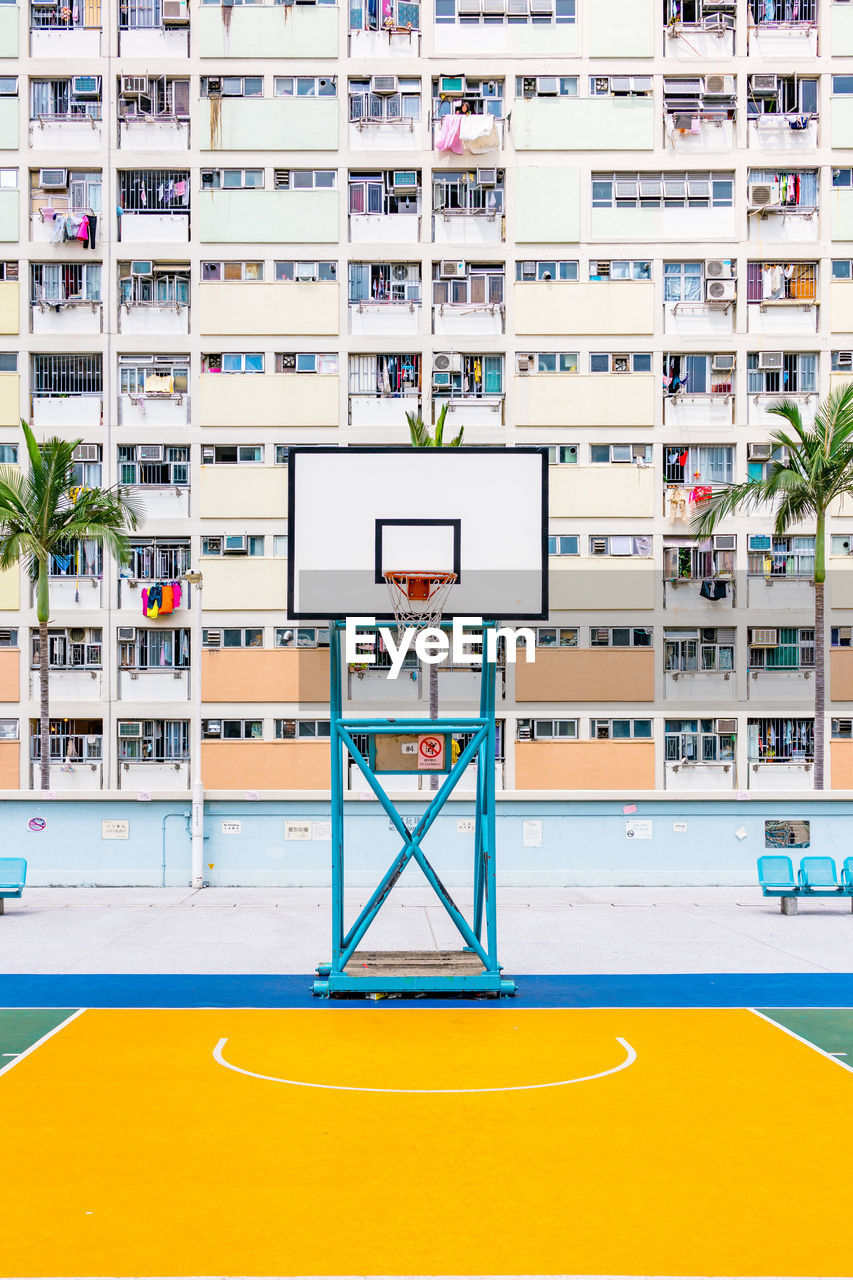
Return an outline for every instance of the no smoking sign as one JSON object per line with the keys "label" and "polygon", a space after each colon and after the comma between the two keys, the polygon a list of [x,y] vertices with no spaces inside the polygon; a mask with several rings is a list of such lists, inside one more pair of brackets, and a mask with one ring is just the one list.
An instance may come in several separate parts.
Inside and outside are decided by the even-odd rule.
{"label": "no smoking sign", "polygon": [[420,734],[418,740],[418,765],[423,768],[436,770],[444,768],[445,744],[443,735],[437,734]]}

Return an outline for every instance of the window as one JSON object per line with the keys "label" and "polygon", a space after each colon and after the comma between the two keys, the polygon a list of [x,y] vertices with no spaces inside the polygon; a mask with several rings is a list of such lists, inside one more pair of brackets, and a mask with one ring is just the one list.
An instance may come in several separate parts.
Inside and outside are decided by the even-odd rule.
{"label": "window", "polygon": [[652,463],[652,445],[634,444],[591,444],[590,449],[590,463],[595,464],[630,464],[647,465]]}
{"label": "window", "polygon": [[760,28],[784,28],[792,26],[811,26],[817,21],[817,0],[772,0],[772,4],[764,0],[748,0],[750,19]]}
{"label": "window", "polygon": [[202,445],[202,465],[222,465],[253,464],[264,463],[264,445],[220,445],[214,446]]}
{"label": "window", "polygon": [[435,19],[437,25],[458,22],[462,25],[538,25],[573,24],[576,20],[576,0],[536,0],[528,6],[514,6],[522,12],[479,14],[479,5],[473,13],[471,7],[458,0],[436,0]]}
{"label": "window", "polygon": [[419,209],[421,185],[421,170],[392,171],[370,173],[352,172],[348,179],[348,210],[350,215],[375,215],[416,214]]}
{"label": "window", "polygon": [[300,76],[298,77],[274,77],[274,96],[317,97],[321,96],[334,97],[337,93],[337,77]]}
{"label": "window", "polygon": [[119,356],[119,378],[120,394],[129,396],[166,397],[187,395],[189,382],[189,361],[187,356],[158,356],[154,357],[134,356]]}
{"label": "window", "polygon": [[155,580],[176,581],[190,568],[190,543],[188,539],[136,539],[130,543],[130,560],[120,568],[120,577],[134,580]]}
{"label": "window", "polygon": [[548,446],[549,465],[576,465],[578,461],[578,444],[571,445]]}
{"label": "window", "polygon": [[830,628],[831,634],[831,648],[848,648],[853,647],[853,627],[849,626],[834,626]]}
{"label": "window", "polygon": [[[56,670],[73,669],[100,669],[102,665],[102,629],[98,627],[84,627],[54,628],[48,629],[48,660],[50,669]],[[34,628],[31,632],[31,667],[37,668],[40,661],[40,648],[38,631]]]}
{"label": "window", "polygon": [[[149,77],[130,77],[131,85],[125,85],[124,79],[120,77],[118,110],[120,120],[127,124],[146,119],[162,118],[165,122],[188,121],[190,114],[190,78],[177,78],[161,75]],[[161,25],[159,13],[161,0],[130,0],[138,17],[143,19],[150,16],[156,20],[131,22],[132,27],[157,27]]]}
{"label": "window", "polygon": [[304,739],[322,739],[330,737],[330,722],[326,720],[299,720],[277,719],[275,723],[275,737],[279,740]]}
{"label": "window", "polygon": [[201,537],[201,556],[218,556],[226,555],[245,554],[249,556],[264,556],[264,535],[227,535],[229,539],[235,536],[243,538],[243,546],[236,549],[232,547],[227,548],[223,547],[224,535]]}
{"label": "window", "polygon": [[329,629],[320,627],[299,627],[295,626],[275,627],[275,647],[300,648],[329,648]]}
{"label": "window", "polygon": [[[81,760],[100,760],[102,756],[102,720],[51,719],[49,725],[49,755],[51,760],[69,767]],[[40,759],[40,723],[33,719],[30,723],[30,752],[32,761]]]}
{"label": "window", "polygon": [[101,263],[32,263],[31,268],[31,301],[40,307],[51,306],[56,308],[72,303],[101,302]]}
{"label": "window", "polygon": [[302,190],[313,189],[335,189],[337,181],[337,172],[334,170],[274,169],[274,189]]}
{"label": "window", "polygon": [[621,535],[589,535],[589,554],[595,556],[633,556],[650,557],[652,553],[652,535]]}
{"label": "window", "polygon": [[835,188],[851,188],[853,185],[853,169],[849,168],[832,168],[832,186]]}
{"label": "window", "polygon": [[652,723],[650,719],[590,719],[590,738],[595,739],[650,739],[652,735]]}
{"label": "window", "polygon": [[[102,446],[98,444],[83,444],[76,448],[73,455],[72,473],[73,483],[82,487],[89,488],[100,487],[102,478]],[[17,447],[13,448],[17,458]]]}
{"label": "window", "polygon": [[747,302],[764,304],[783,301],[815,301],[817,294],[817,263],[768,262],[761,261],[747,263]]}
{"label": "window", "polygon": [[360,30],[385,31],[391,33],[396,31],[407,34],[419,30],[420,8],[419,0],[383,0],[382,4],[372,4],[363,0],[350,0],[349,26],[352,31]]}
{"label": "window", "polygon": [[652,373],[652,358],[650,353],[628,354],[590,353],[590,373]]}
{"label": "window", "polygon": [[354,395],[364,395],[386,397],[415,396],[419,394],[421,377],[420,355],[416,353],[382,354],[384,355],[350,355],[349,360],[349,394]]}
{"label": "window", "polygon": [[212,170],[201,169],[201,190],[220,189],[252,189],[264,187],[264,170],[260,168],[243,169],[233,168]]}
{"label": "window", "polygon": [[720,353],[713,355],[687,355],[670,353],[664,355],[663,365],[664,373],[664,395],[668,397],[681,396],[732,395],[733,375],[735,367],[735,357],[733,353]]}
{"label": "window", "polygon": [[190,446],[156,445],[119,445],[118,450],[119,483],[123,485],[145,487],[189,487]]}
{"label": "window", "polygon": [[275,357],[275,373],[306,373],[327,375],[338,373],[338,355],[334,352],[298,352],[294,353],[277,353]]}
{"label": "window", "polygon": [[33,396],[91,396],[100,395],[102,390],[102,355],[43,354],[33,356],[32,379]]}
{"label": "window", "polygon": [[264,354],[259,352],[244,353],[240,352],[224,352],[216,355],[212,354],[202,356],[202,372],[227,374],[240,373],[262,374],[264,370]]}
{"label": "window", "polygon": [[13,740],[17,741],[19,737],[19,720],[11,718],[0,718],[0,740],[5,741]]}
{"label": "window", "polygon": [[0,281],[5,282],[14,282],[19,280],[19,265],[17,261],[0,261]]}
{"label": "window", "polygon": [[48,560],[48,573],[50,577],[76,578],[83,577],[98,579],[102,578],[103,560],[102,547],[90,539],[82,540],[64,541],[56,545]]}
{"label": "window", "polygon": [[575,556],[579,554],[579,535],[552,535],[548,537],[548,552],[549,556]]}
{"label": "window", "polygon": [[642,627],[590,627],[590,647],[652,647],[652,628]]}
{"label": "window", "polygon": [[579,277],[579,263],[575,260],[525,260],[516,262],[516,281],[521,282],[534,282],[538,281],[559,282],[576,282]]}
{"label": "window", "polygon": [[748,757],[750,761],[803,762],[812,760],[814,756],[814,722],[810,719],[771,717],[763,717],[749,720],[747,725],[748,739]]}
{"label": "window", "polygon": [[504,210],[504,170],[492,170],[491,174],[495,175],[495,181],[478,180],[478,173],[482,175],[484,170],[472,170],[459,173],[435,171],[433,175],[433,211],[446,219],[455,216],[486,216],[492,218]]}
{"label": "window", "polygon": [[235,648],[250,647],[263,648],[264,635],[263,628],[225,628],[221,630],[222,646],[226,648]]}
{"label": "window", "polygon": [[748,572],[750,576],[801,578],[812,578],[814,573],[814,558],[815,538],[808,536],[788,536],[749,534],[748,539]]}
{"label": "window", "polygon": [[754,670],[801,670],[814,668],[814,628],[749,628],[749,669]]}
{"label": "window", "polygon": [[[77,118],[101,119],[101,77],[76,77],[73,79],[30,80],[31,101],[30,106],[30,120],[50,121]],[[75,82],[86,80],[87,88],[85,93],[74,93]]]}
{"label": "window", "polygon": [[448,395],[453,398],[476,397],[498,397],[503,395],[503,355],[460,355],[455,358],[447,353],[436,353],[433,358],[433,372],[432,385],[436,396]]}
{"label": "window", "polygon": [[449,77],[435,77],[432,82],[433,119],[437,120],[454,114],[477,115],[491,115],[500,119],[503,115],[504,81],[499,79],[486,80],[469,76],[453,76]]}
{"label": "window", "polygon": [[687,484],[732,484],[734,475],[735,448],[731,445],[672,445],[663,447],[664,480],[668,484],[682,485]]}
{"label": "window", "polygon": [[[433,302],[435,306],[460,305],[469,308],[481,306],[499,306],[503,304],[505,271],[504,264],[468,264],[466,274],[446,279],[447,262],[433,263]],[[453,268],[458,267],[459,263],[452,263]]]}
{"label": "window", "polygon": [[851,269],[853,262],[849,259],[833,259],[831,266],[831,274],[833,280],[841,280],[850,281],[853,277],[853,272]]}
{"label": "window", "polygon": [[664,671],[668,673],[727,672],[734,670],[735,650],[735,628],[664,629]]}
{"label": "window", "polygon": [[184,216],[189,214],[190,190],[190,176],[187,170],[158,170],[118,171],[118,206],[122,213],[147,214],[169,213]]}
{"label": "window", "polygon": [[0,444],[0,464],[5,465],[16,465],[18,460],[18,446],[10,444]]}
{"label": "window", "polygon": [[275,261],[274,266],[274,279],[279,282],[299,282],[332,281],[337,280],[337,261]]}
{"label": "window", "polygon": [[664,302],[689,302],[704,303],[703,284],[704,267],[702,262],[665,262],[663,266],[664,278]]}
{"label": "window", "polygon": [[680,765],[728,763],[734,759],[736,734],[719,730],[719,722],[714,719],[695,720],[665,720],[665,760],[669,763],[676,763]]}
{"label": "window", "polygon": [[419,263],[367,263],[351,262],[348,269],[349,285],[348,300],[351,305],[366,302],[381,304],[419,304],[421,300],[421,268]]}
{"label": "window", "polygon": [[[750,117],[783,117],[795,114],[799,116],[816,116],[818,112],[818,79],[813,77],[806,78],[794,75],[777,75],[775,91],[767,93],[763,87],[756,88],[754,76],[750,76],[747,101],[747,112]],[[796,119],[788,122],[793,129],[802,129],[809,122]],[[834,81],[838,79],[849,79],[849,77],[833,77],[833,92],[835,92]],[[766,77],[761,77],[762,86],[766,81]]]}
{"label": "window", "polygon": [[262,281],[264,277],[264,263],[260,261],[206,262],[201,263],[201,282],[231,281],[244,282],[251,282]]}
{"label": "window", "polygon": [[287,558],[288,550],[288,538],[286,534],[278,535],[273,535],[273,549],[272,553],[275,558]]}
{"label": "window", "polygon": [[189,722],[164,720],[142,721],[121,721],[117,723],[118,737],[118,758],[123,761],[165,762],[189,759]]}
{"label": "window", "polygon": [[168,669],[175,670],[188,669],[190,665],[190,628],[146,628],[140,627],[135,629],[135,637],[131,640],[119,639],[119,670],[155,670]]}
{"label": "window", "polygon": [[831,737],[834,739],[849,739],[853,738],[853,719],[849,718],[833,718],[831,722]]}
{"label": "window", "polygon": [[4,168],[0,168],[0,189],[17,189],[18,183],[18,173],[17,169]]}
{"label": "window", "polygon": [[592,208],[686,208],[733,207],[733,177],[732,173],[700,172],[668,172],[647,173],[593,173],[592,178]]}
{"label": "window", "polygon": [[385,91],[387,84],[382,84],[383,92],[377,92],[374,87],[385,78],[382,77],[349,80],[349,119],[361,127],[368,124],[383,123],[402,123],[410,125],[421,118],[421,83],[419,78],[389,77],[392,92]]}
{"label": "window", "polygon": [[579,629],[575,627],[547,627],[536,629],[536,648],[577,648],[579,640]]}
{"label": "window", "polygon": [[651,264],[650,260],[589,260],[589,275],[590,281],[618,280],[652,280]]}
{"label": "window", "polygon": [[166,306],[179,308],[188,305],[190,285],[189,264],[160,263],[153,261],[125,261],[118,263],[120,303],[127,308],[134,306]]}
{"label": "window", "polygon": [[17,97],[18,93],[18,80],[17,76],[0,76],[0,96],[13,96]]}
{"label": "window", "polygon": [[0,372],[17,372],[17,352],[0,352]]}
{"label": "window", "polygon": [[810,213],[818,206],[818,173],[816,169],[801,171],[787,171],[750,169],[748,173],[748,195],[755,186],[770,187],[771,201],[764,200],[760,205],[749,199],[754,212],[771,207],[782,208],[789,212],[797,209]]}
{"label": "window", "polygon": [[578,373],[578,353],[574,352],[547,352],[545,353],[519,353],[516,358],[516,368],[518,373]]}
{"label": "window", "polygon": [[202,76],[200,93],[202,98],[209,97],[263,97],[264,89],[263,76],[234,76],[214,77]]}
{"label": "window", "polygon": [[574,719],[553,720],[549,719],[520,719],[517,723],[517,737],[522,740],[532,740],[577,739],[578,735],[578,721]]}
{"label": "window", "polygon": [[818,354],[812,353],[761,352],[747,354],[747,390],[749,394],[772,393],[795,393],[814,394],[817,390]]}
{"label": "window", "polygon": [[848,373],[853,372],[853,354],[849,351],[839,351],[833,350],[831,353],[831,368],[832,372],[844,372]]}
{"label": "window", "polygon": [[641,96],[651,96],[653,88],[652,77],[647,75],[618,75],[606,76],[594,75],[589,78],[589,96],[614,96],[618,97]]}
{"label": "window", "polygon": [[[769,445],[760,445],[748,446],[748,455],[750,459],[747,466],[748,480],[762,480],[767,479],[776,464],[785,464],[788,459],[788,450],[783,446],[774,446]],[[763,455],[762,460],[749,455],[759,452]]]}
{"label": "window", "polygon": [[680,580],[703,581],[716,578],[730,579],[734,571],[736,550],[734,535],[717,535],[699,544],[684,540],[664,541],[664,578],[672,583]]}

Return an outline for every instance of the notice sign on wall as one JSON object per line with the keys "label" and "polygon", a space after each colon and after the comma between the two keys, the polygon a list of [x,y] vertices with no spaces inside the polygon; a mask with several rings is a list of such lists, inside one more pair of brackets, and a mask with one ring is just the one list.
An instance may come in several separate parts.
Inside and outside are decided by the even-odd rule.
{"label": "notice sign on wall", "polygon": [[310,841],[312,837],[310,822],[288,821],[285,824],[285,841],[293,840]]}
{"label": "notice sign on wall", "polygon": [[129,839],[129,820],[102,820],[102,839],[107,840],[125,840]]}
{"label": "notice sign on wall", "polygon": [[652,839],[653,835],[653,823],[651,819],[635,819],[626,821],[626,837],[630,839]]}
{"label": "notice sign on wall", "polygon": [[427,769],[444,769],[445,743],[444,734],[427,733],[419,735],[418,742],[418,761],[419,767]]}
{"label": "notice sign on wall", "polygon": [[522,829],[522,843],[524,848],[537,848],[542,846],[542,822],[539,820],[523,820]]}
{"label": "notice sign on wall", "polygon": [[240,819],[221,820],[221,834],[226,835],[240,835],[242,832],[242,823]]}

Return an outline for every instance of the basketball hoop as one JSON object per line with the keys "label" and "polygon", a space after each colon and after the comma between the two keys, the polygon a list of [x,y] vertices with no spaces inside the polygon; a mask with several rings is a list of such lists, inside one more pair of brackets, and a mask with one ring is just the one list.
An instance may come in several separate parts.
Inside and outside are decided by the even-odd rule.
{"label": "basketball hoop", "polygon": [[417,628],[436,627],[440,622],[444,606],[451,587],[458,580],[455,572],[420,570],[385,571],[384,576],[397,626],[398,641],[405,627],[412,626]]}

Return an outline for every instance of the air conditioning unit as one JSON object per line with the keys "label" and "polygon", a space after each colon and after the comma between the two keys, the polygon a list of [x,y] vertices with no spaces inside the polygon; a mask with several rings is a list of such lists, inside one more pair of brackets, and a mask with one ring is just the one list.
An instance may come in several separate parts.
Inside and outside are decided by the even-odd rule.
{"label": "air conditioning unit", "polygon": [[480,0],[457,0],[457,11],[460,15],[467,16],[479,15],[481,11]]}
{"label": "air conditioning unit", "polygon": [[733,96],[736,91],[734,75],[718,75],[706,75],[704,90],[706,97]]}
{"label": "air conditioning unit", "polygon": [[527,16],[528,12],[528,0],[506,0],[506,8],[507,16]]}
{"label": "air conditioning unit", "polygon": [[392,94],[397,92],[398,82],[396,75],[378,75],[372,77],[371,83],[372,91],[377,94]]}
{"label": "air conditioning unit", "polygon": [[[120,96],[125,97],[129,97],[148,96],[148,78],[144,76],[121,75],[121,81]],[[211,78],[208,81],[208,88],[211,89]],[[218,83],[221,89],[221,79]]]}
{"label": "air conditioning unit", "polygon": [[117,637],[119,641],[135,641],[136,628],[132,626],[119,626],[117,629]]}
{"label": "air conditioning unit", "polygon": [[80,444],[74,450],[72,454],[72,460],[76,462],[94,462],[100,460],[100,446],[96,444]]}
{"label": "air conditioning unit", "polygon": [[223,553],[245,555],[248,551],[247,535],[243,534],[233,535],[233,534],[223,536]]}
{"label": "air conditioning unit", "polygon": [[754,96],[763,95],[772,95],[776,94],[778,86],[778,77],[774,74],[755,74],[751,77],[750,84],[750,91]]}
{"label": "air conditioning unit", "polygon": [[441,279],[452,279],[464,277],[466,273],[466,265],[464,261],[442,260],[439,265],[439,274]]}
{"label": "air conditioning unit", "polygon": [[434,372],[443,373],[461,373],[462,369],[462,355],[458,353],[438,353],[434,356],[433,363],[433,368]]}
{"label": "air conditioning unit", "polygon": [[518,720],[516,726],[516,739],[519,741],[529,741],[532,737],[531,725],[529,720]]}
{"label": "air conditioning unit", "polygon": [[853,351],[839,351],[836,353],[835,364],[837,370],[848,369],[853,369]]}
{"label": "air conditioning unit", "polygon": [[782,371],[784,362],[784,354],[780,351],[767,351],[759,353],[758,360],[758,367],[760,370],[773,371]]}
{"label": "air conditioning unit", "polygon": [[503,15],[505,11],[505,0],[483,0],[482,7],[484,15]]}
{"label": "air conditioning unit", "polygon": [[736,356],[732,354],[719,354],[712,356],[711,365],[713,372],[731,372],[735,367]]}
{"label": "air conditioning unit", "polygon": [[748,538],[748,551],[756,553],[759,552],[768,552],[772,550],[772,537],[768,534],[751,534]]}
{"label": "air conditioning unit", "polygon": [[119,739],[134,739],[141,738],[142,734],[142,723],[139,721],[118,721],[118,735]]}
{"label": "air conditioning unit", "polygon": [[750,643],[751,647],[776,647],[778,642],[778,630],[775,628],[754,628],[751,634]]}
{"label": "air conditioning unit", "polygon": [[706,279],[731,279],[733,276],[733,269],[731,260],[717,259],[705,260],[704,269]]}
{"label": "air conditioning unit", "polygon": [[748,209],[753,210],[759,210],[772,208],[780,204],[780,190],[778,182],[754,183],[748,186]]}
{"label": "air conditioning unit", "polygon": [[736,535],[732,534],[726,535],[715,535],[713,541],[713,546],[715,550],[726,551],[734,551],[736,548]]}
{"label": "air conditioning unit", "polygon": [[417,180],[417,171],[392,171],[392,185],[395,192],[416,192],[418,183]]}
{"label": "air conditioning unit", "polygon": [[718,734],[725,734],[729,735],[737,733],[737,718],[721,718],[716,721],[716,730]]}
{"label": "air conditioning unit", "polygon": [[57,6],[58,0],[31,0],[32,6],[34,8],[54,8]]}
{"label": "air conditioning unit", "polygon": [[534,357],[530,354],[518,354],[516,360],[516,368],[518,373],[529,373],[533,367]]}
{"label": "air conditioning unit", "polygon": [[439,79],[439,95],[442,97],[462,97],[465,87],[465,80],[464,76],[441,76]]}
{"label": "air conditioning unit", "polygon": [[204,720],[202,726],[204,735],[209,738],[221,736],[221,721],[217,720]]}
{"label": "air conditioning unit", "polygon": [[706,280],[706,300],[709,302],[723,302],[734,301],[736,297],[736,282],[732,280]]}
{"label": "air conditioning unit", "polygon": [[138,445],[136,451],[137,459],[142,462],[159,462],[163,461],[164,453],[164,445]]}
{"label": "air conditioning unit", "polygon": [[149,276],[153,274],[153,260],[136,260],[131,262],[130,267],[130,274],[133,276]]}
{"label": "air conditioning unit", "polygon": [[72,94],[78,98],[96,98],[100,96],[101,88],[101,78],[98,76],[82,75],[72,77]]}
{"label": "air conditioning unit", "polygon": [[773,446],[769,443],[753,443],[748,445],[748,459],[752,461],[766,461],[771,459],[773,450]]}
{"label": "air conditioning unit", "polygon": [[188,0],[163,0],[162,11],[162,18],[164,25],[189,23],[189,15]]}
{"label": "air conditioning unit", "polygon": [[530,6],[530,11],[532,15],[551,15],[554,11],[554,0],[529,0]]}
{"label": "air conditioning unit", "polygon": [[43,189],[67,189],[68,183],[67,170],[63,169],[41,169],[39,172],[39,187]]}
{"label": "air conditioning unit", "polygon": [[69,638],[72,643],[81,643],[85,641],[86,635],[86,629],[83,627],[71,627],[69,630]]}
{"label": "air conditioning unit", "polygon": [[220,629],[205,629],[204,647],[215,648],[221,647],[222,633]]}
{"label": "air conditioning unit", "polygon": [[[538,76],[536,82],[538,96],[559,96],[559,77],[555,76]],[[537,12],[539,11],[531,8],[531,12]]]}

